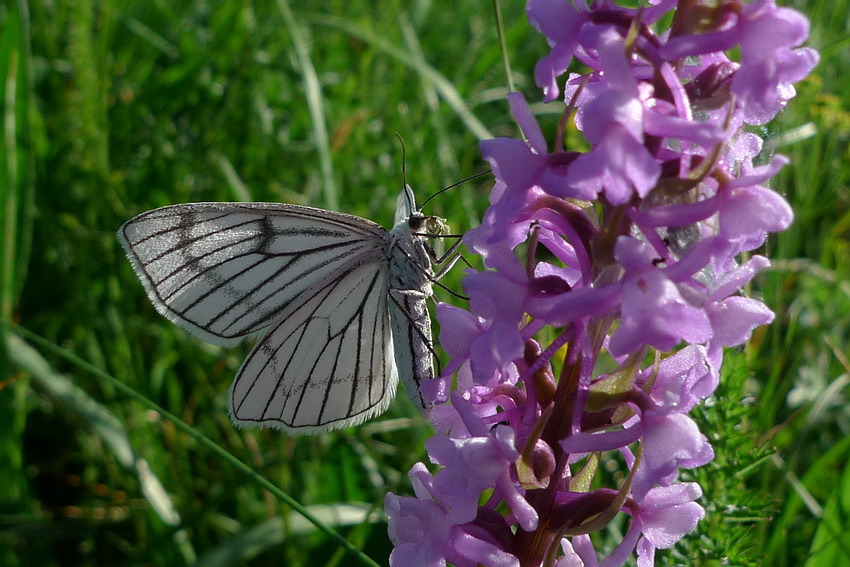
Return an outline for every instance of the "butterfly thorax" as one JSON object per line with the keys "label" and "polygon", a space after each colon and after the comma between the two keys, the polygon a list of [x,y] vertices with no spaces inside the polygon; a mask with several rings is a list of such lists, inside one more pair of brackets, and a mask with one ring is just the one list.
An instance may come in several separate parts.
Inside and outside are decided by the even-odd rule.
{"label": "butterfly thorax", "polygon": [[393,346],[399,374],[411,398],[424,408],[431,406],[432,400],[424,398],[419,386],[434,378],[433,354],[430,321],[426,299],[433,294],[432,283],[435,277],[431,267],[433,255],[428,239],[441,229],[440,219],[424,216],[414,210],[407,218],[399,221],[389,233],[389,244],[388,248],[390,268],[389,310],[393,336]]}
{"label": "butterfly thorax", "polygon": [[431,282],[433,275],[431,268],[431,256],[426,238],[420,231],[432,217],[414,214],[407,220],[398,223],[389,233],[390,243],[388,247],[392,288],[405,289],[421,289],[431,296]]}

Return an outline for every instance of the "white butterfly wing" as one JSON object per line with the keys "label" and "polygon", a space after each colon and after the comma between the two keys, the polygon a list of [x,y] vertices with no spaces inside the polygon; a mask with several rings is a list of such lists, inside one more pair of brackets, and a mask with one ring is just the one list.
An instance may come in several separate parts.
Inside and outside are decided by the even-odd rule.
{"label": "white butterfly wing", "polygon": [[314,208],[272,203],[195,203],[164,207],[136,216],[121,227],[118,234],[132,264],[157,310],[175,323],[211,343],[232,344],[252,334],[264,334],[241,367],[230,390],[230,416],[236,424],[247,426],[269,426],[297,433],[314,433],[351,426],[384,412],[394,396],[400,374],[412,398],[426,408],[418,387],[433,376],[430,319],[425,301],[430,294],[433,274],[423,237],[414,233],[408,220],[416,211],[412,191],[407,185],[398,204],[397,223],[391,232],[366,219]]}
{"label": "white butterfly wing", "polygon": [[266,425],[297,433],[313,433],[356,425],[385,411],[395,394],[398,378],[394,360],[387,302],[388,267],[385,263],[377,270],[373,264],[351,264],[343,276],[314,287],[304,293],[297,307],[285,309],[284,318],[252,351],[241,368],[230,391],[232,420],[238,424],[250,426]]}
{"label": "white butterfly wing", "polygon": [[265,330],[279,322],[290,303],[302,303],[301,295],[317,284],[339,277],[342,268],[355,259],[361,264],[371,263],[376,267],[385,260],[386,232],[380,225],[359,217],[307,207],[272,203],[193,203],[163,207],[134,217],[121,227],[118,234],[130,260],[156,309],[177,324],[203,339],[218,344],[233,344],[248,335]]}

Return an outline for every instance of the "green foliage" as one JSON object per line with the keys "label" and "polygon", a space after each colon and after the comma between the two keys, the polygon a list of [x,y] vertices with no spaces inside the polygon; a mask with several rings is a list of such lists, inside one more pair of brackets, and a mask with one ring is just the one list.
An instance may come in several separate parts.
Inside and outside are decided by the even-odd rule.
{"label": "green foliage", "polygon": [[[56,349],[26,346],[0,325],[0,370],[0,560],[3,565],[227,564],[274,565],[349,565],[354,560],[259,481],[213,450],[211,442],[291,496],[382,565],[391,550],[380,511],[386,491],[410,492],[405,472],[422,457],[429,430],[403,396],[382,419],[352,430],[308,438],[233,429],[226,416],[224,395],[248,347],[220,349],[195,340],[154,313],[113,235],[122,222],[139,212],[175,202],[261,200],[329,206],[390,224],[401,179],[399,132],[407,148],[408,180],[421,196],[484,168],[476,146],[481,135],[517,135],[504,101],[505,81],[490,3],[380,2],[290,2],[291,19],[284,2],[196,2],[64,0],[45,2],[11,0],[0,7],[0,87],[2,98],[0,309],[3,317],[47,339]],[[752,292],[777,310],[776,324],[758,331],[747,351],[730,357],[724,383],[710,406],[699,411],[700,425],[715,445],[717,460],[692,475],[703,485],[708,516],[694,536],[658,556],[660,564],[759,565],[839,564],[845,553],[850,418],[846,396],[850,326],[849,90],[843,87],[847,58],[846,4],[810,1],[814,46],[823,49],[824,61],[770,133],[793,162],[779,181],[797,213],[797,223],[769,246],[776,267],[756,281]],[[538,100],[531,78],[534,62],[547,48],[526,22],[520,3],[504,3],[505,35],[517,89]],[[428,212],[447,217],[456,232],[474,226],[486,206],[486,180],[445,193]],[[139,394],[139,399],[61,353],[72,353]],[[545,131],[552,132],[558,116],[537,105]],[[177,426],[152,409],[156,403],[191,427]],[[460,290],[460,269],[445,283]]]}
{"label": "green foliage", "polygon": [[759,539],[758,527],[769,522],[776,514],[780,505],[771,493],[760,487],[753,490],[748,482],[758,471],[767,466],[773,450],[753,426],[753,417],[758,400],[747,391],[751,376],[742,352],[727,352],[720,384],[714,396],[705,404],[695,409],[693,416],[710,440],[715,452],[715,459],[705,466],[682,474],[683,480],[697,481],[703,489],[706,517],[700,524],[698,531],[683,540],[668,554],[661,554],[658,565],[726,565],[758,567],[764,565],[764,550]]}

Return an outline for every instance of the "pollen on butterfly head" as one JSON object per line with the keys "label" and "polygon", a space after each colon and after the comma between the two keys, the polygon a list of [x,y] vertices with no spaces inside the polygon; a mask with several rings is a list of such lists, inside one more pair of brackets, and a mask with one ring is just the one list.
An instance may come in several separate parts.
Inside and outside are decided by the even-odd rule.
{"label": "pollen on butterfly head", "polygon": [[446,219],[435,216],[430,216],[425,218],[425,227],[427,233],[441,235],[450,233],[450,229]]}

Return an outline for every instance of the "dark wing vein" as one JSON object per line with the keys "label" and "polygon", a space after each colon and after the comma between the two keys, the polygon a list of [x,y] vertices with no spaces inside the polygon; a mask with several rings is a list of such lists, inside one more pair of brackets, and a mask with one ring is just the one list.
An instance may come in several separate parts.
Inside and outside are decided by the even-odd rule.
{"label": "dark wing vein", "polygon": [[[364,306],[374,290],[374,286],[380,274],[376,271],[363,289],[361,284],[343,294],[339,293],[341,302],[357,301],[357,297],[353,295],[354,291],[362,291],[363,295],[355,312],[345,323],[338,332],[328,335],[326,343],[321,353],[323,358],[331,345],[339,336],[340,347],[332,354],[334,361],[329,375],[330,379],[326,381],[325,392],[320,411],[318,412],[316,425],[324,423],[323,418],[333,388],[335,388],[334,395],[339,396],[341,391],[335,378],[340,356],[351,356],[343,348],[343,341],[353,321],[357,319],[359,323],[357,327],[358,340],[353,348],[355,356],[353,376],[361,376],[360,358],[362,343],[362,321]],[[347,411],[344,418],[351,417],[358,380],[354,379],[350,383],[351,392]],[[297,416],[301,408],[307,388],[303,388],[297,404],[292,415]],[[318,357],[308,376],[313,376],[320,359]],[[371,367],[366,374],[371,382],[373,377]],[[335,285],[327,292],[330,296],[339,286]],[[382,289],[380,293],[386,293]]]}
{"label": "dark wing vein", "polygon": [[383,263],[386,255],[386,231],[371,221],[348,215],[293,205],[240,203],[198,203],[166,207],[142,214],[127,222],[119,231],[122,242],[152,301],[159,311],[183,327],[209,341],[226,344],[274,325],[290,303],[299,301],[297,296],[318,283],[330,279],[345,265]]}
{"label": "dark wing vein", "polygon": [[304,300],[298,307],[286,310],[281,322],[252,351],[240,370],[231,392],[232,413],[235,421],[255,424],[259,422],[286,429],[307,432],[354,425],[384,410],[394,394],[396,378],[391,351],[387,304],[387,266],[356,265],[333,281],[322,284],[303,294]]}

